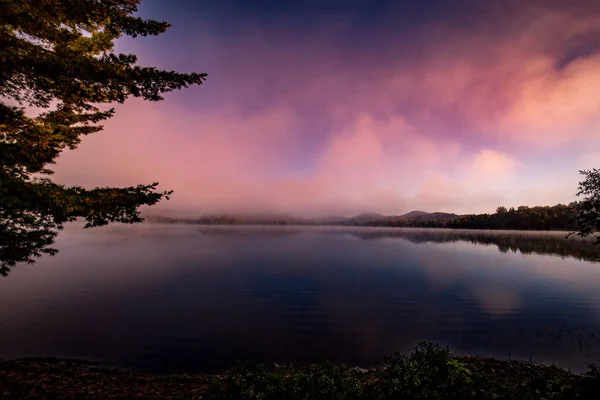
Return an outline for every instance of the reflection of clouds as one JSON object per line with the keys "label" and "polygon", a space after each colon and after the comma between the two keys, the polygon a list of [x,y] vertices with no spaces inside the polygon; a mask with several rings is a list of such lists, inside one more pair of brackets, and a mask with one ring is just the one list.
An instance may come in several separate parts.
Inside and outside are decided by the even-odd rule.
{"label": "reflection of clouds", "polygon": [[427,272],[431,281],[440,286],[445,286],[453,283],[469,273],[469,268],[465,262],[461,262],[453,257],[453,254],[448,254],[445,252],[434,251],[423,254],[419,264],[421,268]]}
{"label": "reflection of clouds", "polygon": [[464,242],[443,242],[436,248],[420,254],[419,265],[427,274],[430,282],[441,290],[460,283],[479,304],[485,312],[492,316],[504,316],[515,313],[523,304],[524,298],[533,290],[536,294],[540,289],[535,286],[543,284],[546,291],[550,285],[555,290],[575,292],[585,296],[586,302],[600,313],[600,293],[597,286],[600,281],[600,271],[596,265],[572,259],[565,259],[548,256],[529,256],[511,253],[502,254],[487,247],[474,246]]}
{"label": "reflection of clouds", "polygon": [[479,302],[482,308],[490,315],[500,317],[511,314],[517,311],[522,303],[522,299],[515,291],[509,287],[505,288],[475,287],[470,289],[473,295]]}
{"label": "reflection of clouds", "polygon": [[600,269],[597,264],[592,264],[570,259],[559,260],[545,257],[541,258],[537,258],[531,259],[527,259],[527,267],[525,273],[533,277],[549,281],[557,288],[565,290],[571,290],[575,289],[579,295],[584,297],[587,305],[593,306],[597,314],[600,315],[600,292],[599,288],[600,276]]}
{"label": "reflection of clouds", "polygon": [[468,253],[456,251],[446,243],[440,251],[435,251],[424,254],[419,265],[422,269],[426,271],[429,279],[440,291],[459,282],[467,293],[464,295],[471,295],[486,313],[493,316],[503,316],[517,311],[521,301],[511,277],[505,277],[502,270],[497,270],[504,267],[496,263],[491,265],[481,264],[478,257],[465,257]]}
{"label": "reflection of clouds", "polygon": [[548,257],[537,257],[532,259],[528,258],[524,258],[527,262],[527,266],[529,273],[559,280],[564,280],[585,285],[595,281],[600,278],[600,269],[597,264],[592,264],[570,259],[558,260]]}

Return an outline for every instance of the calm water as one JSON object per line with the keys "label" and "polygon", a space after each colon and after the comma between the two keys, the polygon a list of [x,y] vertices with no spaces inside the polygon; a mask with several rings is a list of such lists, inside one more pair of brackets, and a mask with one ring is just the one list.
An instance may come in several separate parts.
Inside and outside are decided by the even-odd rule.
{"label": "calm water", "polygon": [[0,358],[47,356],[93,360],[114,366],[159,372],[223,370],[240,360],[301,363],[327,360],[369,367],[380,362],[387,351],[409,351],[420,339],[447,343],[453,352],[530,359],[582,370],[591,362],[600,363],[600,251],[587,241],[563,239],[563,235],[395,229],[287,228],[247,228],[153,225],[119,226],[83,231],[71,225],[59,238],[60,255],[15,268],[6,279],[0,279]]}

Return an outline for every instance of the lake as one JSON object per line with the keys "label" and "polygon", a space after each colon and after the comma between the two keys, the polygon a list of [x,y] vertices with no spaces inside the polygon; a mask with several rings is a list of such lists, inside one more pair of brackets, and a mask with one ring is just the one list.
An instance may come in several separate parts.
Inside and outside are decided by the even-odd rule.
{"label": "lake", "polygon": [[600,249],[587,239],[564,239],[564,233],[464,231],[388,228],[243,227],[142,224],[113,226],[85,231],[72,224],[58,237],[59,255],[45,258],[32,265],[18,265],[0,284],[0,358],[43,356],[91,360],[118,367],[151,372],[220,372],[240,361],[272,363],[331,361],[366,367],[379,364],[387,352],[407,352],[422,339],[449,345],[451,352],[526,359],[584,371],[590,362],[600,363]]}

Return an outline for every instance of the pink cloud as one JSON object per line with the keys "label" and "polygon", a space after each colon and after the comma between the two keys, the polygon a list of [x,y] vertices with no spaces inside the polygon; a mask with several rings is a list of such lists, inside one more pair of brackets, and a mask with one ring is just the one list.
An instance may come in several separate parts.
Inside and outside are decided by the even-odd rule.
{"label": "pink cloud", "polygon": [[514,176],[518,166],[518,162],[506,154],[493,150],[487,149],[483,149],[474,155],[468,172],[473,179],[496,180]]}
{"label": "pink cloud", "polygon": [[[600,142],[600,97],[595,93],[600,81],[600,56],[576,58],[557,69],[557,59],[578,38],[600,30],[600,20],[591,15],[532,7],[523,9],[519,20],[500,19],[465,30],[441,24],[426,26],[415,32],[414,40],[423,47],[412,45],[400,37],[390,37],[386,43],[357,43],[354,48],[336,46],[336,37],[347,28],[344,24],[290,41],[288,36],[249,25],[241,41],[208,36],[213,41],[205,58],[215,57],[206,87],[189,94],[170,95],[166,102],[155,104],[132,101],[117,109],[117,116],[106,124],[106,131],[86,138],[78,151],[64,153],[56,167],[58,181],[89,186],[147,183],[158,180],[163,187],[176,190],[172,200],[156,209],[184,209],[194,213],[229,211],[280,211],[303,215],[377,211],[394,214],[416,209],[468,212],[493,211],[497,205],[509,202],[520,204],[566,202],[574,200],[576,177],[558,181],[551,177],[529,178],[542,161],[568,147],[576,156],[568,168],[593,164],[598,149],[589,144]],[[159,56],[143,58],[161,64]]]}

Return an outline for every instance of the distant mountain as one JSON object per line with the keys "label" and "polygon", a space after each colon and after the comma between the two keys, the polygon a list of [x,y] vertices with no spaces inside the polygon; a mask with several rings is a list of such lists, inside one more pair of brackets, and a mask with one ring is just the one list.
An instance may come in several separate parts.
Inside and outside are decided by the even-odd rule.
{"label": "distant mountain", "polygon": [[462,217],[462,215],[454,214],[454,213],[434,212],[435,213],[430,213],[428,217],[429,219],[427,220],[453,220]]}
{"label": "distant mountain", "polygon": [[453,213],[449,213],[437,212],[429,213],[422,211],[412,211],[406,214],[400,216],[400,218],[405,220],[412,221],[425,221],[448,220],[452,220],[456,219],[460,217],[459,215]]}
{"label": "distant mountain", "polygon": [[416,218],[425,216],[429,215],[429,213],[422,211],[418,210],[414,210],[414,211],[409,212],[400,216],[399,217],[403,219],[410,220]]}
{"label": "distant mountain", "polygon": [[385,215],[377,213],[362,213],[345,220],[344,223],[350,225],[360,225],[377,221],[385,219],[386,217]]}

